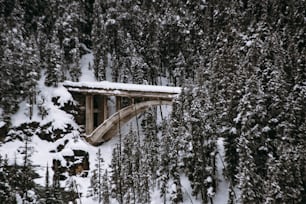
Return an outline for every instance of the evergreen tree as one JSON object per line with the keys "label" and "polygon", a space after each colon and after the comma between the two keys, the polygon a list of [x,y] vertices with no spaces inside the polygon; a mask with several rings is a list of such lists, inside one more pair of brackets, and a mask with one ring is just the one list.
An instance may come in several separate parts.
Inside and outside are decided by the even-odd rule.
{"label": "evergreen tree", "polygon": [[272,158],[269,162],[270,165],[268,171],[268,176],[269,180],[266,183],[267,186],[266,191],[266,198],[265,203],[286,203],[291,202],[298,203],[302,203],[302,194],[303,190],[301,177],[300,160],[299,156],[297,152],[294,147],[292,147],[285,145],[280,149],[286,149],[278,159]]}
{"label": "evergreen tree", "polygon": [[14,194],[14,189],[12,189],[9,178],[10,174],[8,163],[7,154],[5,158],[2,158],[2,155],[0,155],[0,198],[1,202],[12,203],[17,203],[16,198]]}
{"label": "evergreen tree", "polygon": [[[239,154],[239,179],[240,177],[239,185],[241,189],[241,196],[242,202],[248,202],[261,203],[263,198],[263,187],[264,175],[262,174],[264,169],[256,165],[256,160],[261,158],[261,164],[265,166],[267,158],[265,154],[266,153],[265,148],[261,146],[260,135],[263,133],[259,123],[258,125],[259,120],[257,120],[258,112],[262,107],[258,106],[256,107],[257,98],[260,97],[261,92],[257,82],[251,78],[247,87],[246,95],[242,98],[241,103],[239,109],[240,112],[236,122],[241,124],[241,134],[240,134],[238,150]],[[259,157],[258,154],[264,153],[260,155],[265,157]],[[263,186],[255,189],[255,186]],[[264,152],[260,151],[263,150]]]}
{"label": "evergreen tree", "polygon": [[53,166],[54,175],[53,178],[52,188],[52,192],[54,196],[54,197],[59,204],[62,203],[64,203],[62,197],[62,192],[61,194],[62,190],[60,184],[60,174],[58,164],[56,161]]}
{"label": "evergreen tree", "polygon": [[78,188],[75,180],[73,176],[69,176],[69,177],[66,181],[65,191],[68,193],[67,198],[66,198],[68,202],[77,203],[78,195],[79,197],[78,193],[78,189],[76,188]]}
{"label": "evergreen tree", "polygon": [[109,184],[108,172],[106,169],[105,171],[102,178],[102,203],[107,204],[111,203],[110,202],[109,197],[110,199]]}
{"label": "evergreen tree", "polygon": [[81,74],[81,71],[79,66],[80,54],[80,49],[79,51],[80,46],[79,37],[81,37],[80,31],[80,27],[84,21],[84,10],[82,7],[80,2],[76,1],[71,1],[66,3],[64,2],[58,5],[59,13],[60,15],[55,23],[55,28],[58,32],[58,36],[60,44],[60,48],[63,54],[62,59],[62,68],[61,68],[64,73],[67,72],[66,76],[70,75],[70,79],[77,82]]}
{"label": "evergreen tree", "polygon": [[31,142],[33,134],[32,130],[28,129],[26,129],[23,136],[23,140],[24,144],[23,149],[23,156],[24,154],[23,161],[22,172],[20,172],[21,182],[22,180],[20,187],[22,195],[23,202],[32,202],[32,197],[28,194],[30,190],[34,190],[35,186],[34,179],[34,171],[32,165],[31,155],[32,155],[34,151],[34,147],[31,144]]}
{"label": "evergreen tree", "polygon": [[262,190],[256,187],[262,185],[263,180],[261,180],[261,179],[256,172],[256,166],[254,161],[254,157],[251,154],[251,149],[247,146],[249,146],[247,139],[246,139],[242,137],[239,142],[239,147],[240,147],[239,151],[240,155],[239,165],[240,169],[239,174],[239,186],[241,189],[241,196],[240,198],[242,203],[262,203],[262,200],[263,196],[261,191]]}
{"label": "evergreen tree", "polygon": [[162,134],[161,145],[160,152],[161,150],[160,163],[160,168],[158,172],[159,179],[160,185],[160,194],[163,199],[163,203],[165,204],[167,201],[168,188],[168,184],[170,177],[170,156],[169,158],[171,140],[167,122],[169,121],[163,120],[162,127]]}
{"label": "evergreen tree", "polygon": [[44,195],[48,198],[50,195],[50,191],[49,186],[50,188],[49,179],[49,167],[47,163],[46,171],[46,175],[45,180],[46,178],[45,183],[45,194],[47,195]]}
{"label": "evergreen tree", "polygon": [[111,167],[112,171],[111,172],[111,184],[112,188],[111,190],[111,194],[113,198],[116,198],[119,203],[123,203],[124,193],[124,181],[123,177],[122,160],[122,154],[121,145],[116,145],[116,146],[113,150],[112,156]]}
{"label": "evergreen tree", "polygon": [[59,45],[59,41],[56,35],[57,35],[56,31],[53,31],[52,40],[48,42],[47,41],[46,50],[47,54],[46,55],[46,75],[45,84],[48,86],[57,86],[59,82],[61,82],[63,78],[62,72],[63,70],[63,54],[61,49]]}
{"label": "evergreen tree", "polygon": [[180,175],[181,171],[181,154],[184,150],[182,149],[183,145],[181,144],[182,140],[182,136],[180,131],[180,127],[182,127],[182,110],[180,107],[183,105],[179,99],[173,107],[173,111],[171,115],[170,124],[170,129],[169,136],[172,140],[172,143],[170,143],[169,152],[170,161],[169,164],[169,174],[171,179],[172,177],[174,183],[172,187],[173,187],[171,191],[171,199],[173,203],[178,203],[183,201],[183,197],[181,189]]}
{"label": "evergreen tree", "polygon": [[[186,125],[185,139],[181,141],[187,141],[186,152],[184,155],[184,169],[187,175],[190,180],[194,196],[200,196],[203,202],[208,202],[207,194],[209,194],[208,189],[214,192],[216,187],[215,185],[216,163],[215,165],[216,148],[215,137],[216,131],[214,126],[215,116],[214,109],[210,101],[211,100],[208,94],[205,86],[196,86],[198,87],[189,88],[191,93],[185,100],[184,107],[185,115],[184,121]],[[185,89],[188,93],[188,88]]]}
{"label": "evergreen tree", "polygon": [[101,149],[98,149],[98,151],[96,154],[96,160],[95,168],[93,171],[93,175],[91,179],[91,187],[93,190],[93,192],[94,196],[98,198],[99,204],[103,198],[102,193],[103,190],[102,185],[102,165],[104,161],[101,154]]}
{"label": "evergreen tree", "polygon": [[138,178],[139,170],[139,164],[138,157],[140,157],[134,153],[139,149],[137,146],[137,142],[135,130],[134,132],[131,126],[128,134],[125,138],[123,144],[123,153],[122,157],[123,161],[122,165],[123,173],[123,178],[125,178],[125,182],[124,187],[125,191],[124,200],[131,203],[136,202],[138,193],[139,187],[137,186],[139,182]]}
{"label": "evergreen tree", "polygon": [[175,59],[174,57],[173,63],[172,61],[174,67],[173,70],[173,76],[172,74],[174,84],[175,86],[179,86],[183,85],[184,81],[184,79],[186,76],[186,71],[187,71],[185,58],[182,53],[181,51]]}
{"label": "evergreen tree", "polygon": [[144,133],[143,145],[142,149],[144,157],[144,165],[146,165],[150,168],[147,171],[148,175],[151,175],[151,179],[153,183],[155,183],[157,170],[159,165],[158,150],[159,144],[160,144],[158,136],[157,137],[156,113],[154,113],[154,109],[149,109],[151,110],[146,111],[142,124]]}

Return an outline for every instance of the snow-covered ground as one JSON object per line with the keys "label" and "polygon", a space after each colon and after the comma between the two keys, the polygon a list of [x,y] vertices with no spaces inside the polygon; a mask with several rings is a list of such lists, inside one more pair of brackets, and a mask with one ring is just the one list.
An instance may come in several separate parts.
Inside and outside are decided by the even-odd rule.
{"label": "snow-covered ground", "polygon": [[224,151],[223,138],[218,138],[217,143],[218,152],[217,159],[217,172],[218,182],[218,186],[216,190],[217,192],[214,198],[214,203],[218,204],[219,203],[227,203],[228,197],[228,183],[225,179],[223,175],[223,171],[224,165],[223,160],[224,162]]}
{"label": "snow-covered ground", "polygon": [[[25,102],[21,103],[19,111],[12,117],[12,125],[16,127],[23,123],[27,122],[36,121],[43,125],[47,123],[52,122],[51,128],[56,129],[64,129],[69,124],[73,127],[73,131],[63,138],[58,140],[55,143],[42,140],[36,135],[33,136],[31,144],[35,148],[35,152],[30,156],[36,171],[41,177],[34,181],[43,186],[45,185],[45,177],[46,167],[49,166],[50,177],[50,184],[52,180],[53,173],[50,167],[54,158],[61,160],[62,162],[66,162],[63,158],[64,155],[71,154],[72,150],[77,149],[84,150],[89,153],[90,170],[95,168],[96,153],[100,148],[104,162],[103,166],[108,169],[111,162],[113,148],[118,142],[118,136],[98,147],[92,146],[80,137],[78,129],[78,125],[74,122],[73,116],[59,109],[59,107],[69,100],[73,101],[71,94],[61,84],[56,88],[44,86],[44,77],[42,77],[38,84],[38,89],[41,91],[38,95],[38,101],[42,100],[49,111],[49,115],[42,119],[36,106],[34,107],[33,116],[29,120],[28,111],[28,107]],[[227,203],[228,191],[228,184],[223,177],[223,164],[221,159],[224,155],[223,139],[218,139],[218,147],[219,155],[217,160],[219,184],[218,185],[217,193],[214,197],[214,203],[217,204]],[[17,163],[22,164],[22,159],[21,148],[23,145],[22,141],[16,140],[3,144],[0,148],[0,155],[7,155],[11,164],[13,164],[16,157]],[[82,75],[79,80],[82,82],[91,83],[96,81],[93,72],[93,55],[90,53],[83,56],[80,62],[82,69]],[[78,190],[82,195],[80,204],[94,204],[98,202],[87,196],[90,184],[91,170],[87,178],[76,176],[72,177],[76,182]],[[184,197],[184,203],[196,204],[201,202],[190,195],[192,191],[188,177],[182,176],[181,180]],[[171,111],[171,107],[163,106],[161,110],[158,107],[158,122],[162,121],[162,117],[167,117]],[[163,203],[160,196],[158,188],[152,191],[152,204],[156,204]],[[130,124],[127,124],[122,127],[122,135],[124,135],[129,131]],[[54,105],[50,98],[59,96],[59,106]],[[68,142],[63,150],[59,152],[54,151],[59,145]],[[131,122],[136,127],[136,121],[134,118]],[[110,70],[107,70],[107,77],[110,78]],[[61,182],[63,188],[66,182]],[[113,199],[111,203],[117,203]],[[164,85],[165,83],[161,81],[160,84]],[[110,107],[112,105],[109,101]]]}

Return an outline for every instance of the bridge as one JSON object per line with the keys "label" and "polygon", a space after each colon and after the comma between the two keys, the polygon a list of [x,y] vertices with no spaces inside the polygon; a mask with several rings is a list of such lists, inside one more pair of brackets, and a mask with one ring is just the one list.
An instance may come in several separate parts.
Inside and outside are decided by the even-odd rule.
{"label": "bridge", "polygon": [[[66,81],[63,85],[72,95],[75,100],[79,102],[80,108],[77,119],[78,123],[85,125],[86,140],[91,144],[97,146],[111,139],[117,132],[120,125],[125,123],[150,107],[165,105],[172,105],[173,100],[181,91],[180,87],[145,85],[118,83],[105,81],[99,82],[74,82]],[[111,106],[115,107],[115,110],[111,110]],[[115,112],[110,115],[111,111]]]}

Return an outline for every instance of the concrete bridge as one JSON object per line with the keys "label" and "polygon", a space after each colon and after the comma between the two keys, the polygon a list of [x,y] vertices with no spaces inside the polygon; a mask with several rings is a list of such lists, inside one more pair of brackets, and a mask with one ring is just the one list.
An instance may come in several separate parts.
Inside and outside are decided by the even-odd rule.
{"label": "concrete bridge", "polygon": [[[172,105],[173,100],[181,91],[180,87],[144,85],[116,83],[106,81],[98,82],[71,82],[67,81],[63,84],[72,95],[74,99],[80,103],[80,110],[78,122],[85,125],[86,140],[91,144],[96,146],[99,145],[115,136],[118,130],[119,126],[125,123],[150,107],[164,105]],[[115,113],[110,115],[110,106],[109,102],[111,98],[114,103],[115,109]]]}

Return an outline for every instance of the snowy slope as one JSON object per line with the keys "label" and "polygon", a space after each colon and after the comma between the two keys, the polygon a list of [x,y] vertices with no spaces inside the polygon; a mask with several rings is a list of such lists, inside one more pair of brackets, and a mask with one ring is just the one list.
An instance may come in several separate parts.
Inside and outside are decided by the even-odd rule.
{"label": "snowy slope", "polygon": [[[37,107],[34,107],[34,111],[31,121],[27,115],[27,106],[25,102],[20,105],[20,109],[12,118],[13,126],[18,126],[23,123],[27,122],[36,121],[43,125],[52,122],[51,129],[64,129],[69,124],[73,126],[73,131],[55,142],[50,142],[42,140],[37,136],[33,136],[31,145],[34,146],[36,151],[32,155],[32,160],[36,171],[42,177],[35,180],[35,182],[43,186],[45,183],[45,174],[47,165],[49,166],[50,178],[50,183],[52,183],[53,172],[50,167],[54,158],[61,160],[62,162],[66,162],[63,157],[64,155],[71,154],[72,150],[79,149],[87,151],[89,154],[90,169],[95,169],[95,160],[98,149],[101,150],[104,163],[104,169],[109,168],[109,164],[111,163],[112,151],[114,147],[118,142],[118,136],[99,147],[94,147],[90,145],[84,140],[80,138],[79,127],[75,122],[73,116],[61,110],[58,108],[68,101],[73,101],[71,94],[60,84],[58,88],[46,87],[44,84],[44,77],[42,77],[38,84],[38,88],[40,91],[38,98],[43,98],[46,106],[49,110],[49,115],[43,119],[39,116]],[[214,203],[221,204],[227,202],[227,193],[228,183],[223,179],[222,170],[222,164],[221,159],[224,155],[223,141],[219,138],[218,143],[219,152],[220,156],[217,161],[219,182],[218,192],[214,198]],[[3,144],[0,149],[0,154],[3,155],[7,154],[11,165],[16,157],[17,163],[22,164],[22,155],[20,149],[23,143],[18,140]],[[76,183],[77,189],[82,195],[80,204],[94,204],[98,202],[87,196],[90,183],[90,179],[92,172],[90,171],[88,177],[85,178],[77,176],[71,177]],[[82,75],[79,80],[87,84],[96,82],[93,72],[92,66],[93,62],[93,55],[90,53],[83,56],[80,61],[82,69]],[[184,203],[197,204],[202,202],[191,196],[192,192],[189,180],[183,175],[181,180],[184,197]],[[162,202],[159,192],[159,188],[152,190],[152,204],[158,204]],[[158,122],[169,115],[171,108],[164,106],[162,111],[158,110]],[[68,142],[63,150],[59,152],[54,151],[60,144],[64,144],[66,140]],[[120,132],[124,135],[129,131],[130,124],[126,124]],[[50,98],[59,96],[59,106],[54,105]],[[136,126],[136,119],[131,121],[134,127]],[[63,188],[66,182],[61,182]],[[117,203],[114,199],[111,203]],[[107,70],[109,76],[111,71]],[[180,91],[177,88],[173,91]],[[167,84],[162,82],[160,84]],[[155,87],[148,87],[151,89]],[[158,90],[162,89],[160,86]]]}

